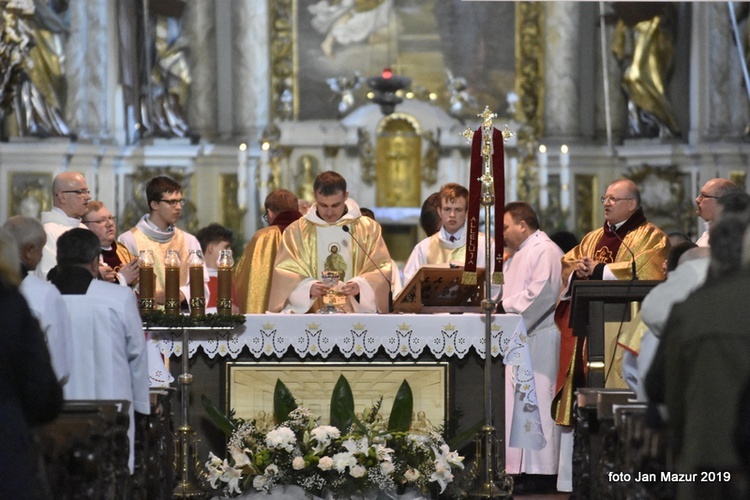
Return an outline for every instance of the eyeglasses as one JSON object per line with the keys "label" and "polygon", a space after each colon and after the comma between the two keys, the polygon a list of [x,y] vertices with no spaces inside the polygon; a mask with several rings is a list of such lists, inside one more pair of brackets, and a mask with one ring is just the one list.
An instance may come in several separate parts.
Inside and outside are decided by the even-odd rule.
{"label": "eyeglasses", "polygon": [[116,221],[116,217],[114,216],[110,216],[105,218],[94,220],[81,221],[85,224],[91,223],[100,224],[111,222],[114,224]]}
{"label": "eyeglasses", "polygon": [[184,206],[185,204],[185,199],[169,200],[162,199],[157,201],[162,202],[169,204],[168,205],[173,208],[174,208],[178,206]]}
{"label": "eyeglasses", "polygon": [[631,200],[635,199],[631,197],[616,198],[618,197],[608,196],[601,196],[600,200],[602,204],[606,204],[608,203],[612,204],[625,200]]}
{"label": "eyeglasses", "polygon": [[720,198],[719,196],[715,196],[706,194],[702,192],[701,191],[698,197],[698,198],[703,199],[716,199]]}
{"label": "eyeglasses", "polygon": [[60,192],[63,193],[70,193],[80,195],[86,195],[90,194],[90,190],[86,188],[85,189],[73,190],[64,190]]}
{"label": "eyeglasses", "polygon": [[268,216],[269,218],[269,214],[267,209],[262,215],[262,220],[266,223],[270,222],[269,221]]}

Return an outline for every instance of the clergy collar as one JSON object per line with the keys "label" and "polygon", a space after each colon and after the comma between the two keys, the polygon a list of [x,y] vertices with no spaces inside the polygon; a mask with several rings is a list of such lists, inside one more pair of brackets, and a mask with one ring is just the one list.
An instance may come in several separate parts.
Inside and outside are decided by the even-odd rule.
{"label": "clergy collar", "polygon": [[[466,234],[466,224],[465,224],[454,233],[452,235],[446,231],[444,227],[441,227],[439,233],[439,238],[446,243],[450,245],[460,246],[466,243],[465,232]],[[451,236],[454,237],[454,241],[451,241]]]}

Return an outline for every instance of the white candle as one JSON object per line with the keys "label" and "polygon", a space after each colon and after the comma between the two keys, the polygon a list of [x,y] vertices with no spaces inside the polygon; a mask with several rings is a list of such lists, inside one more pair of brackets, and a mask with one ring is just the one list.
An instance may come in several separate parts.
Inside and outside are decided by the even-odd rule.
{"label": "white candle", "polygon": [[508,177],[509,181],[508,186],[509,188],[508,193],[508,201],[515,201],[518,199],[517,190],[518,166],[518,158],[512,155],[509,159],[509,175]]}
{"label": "white candle", "polygon": [[538,172],[539,176],[539,208],[544,211],[548,206],[549,202],[548,195],[548,173],[547,154],[546,155],[547,148],[543,144],[539,146],[537,157],[539,168]]}
{"label": "white candle", "polygon": [[247,205],[247,144],[241,143],[238,149],[238,171],[237,202],[240,208],[241,209],[245,209]]}
{"label": "white candle", "polygon": [[570,165],[569,149],[566,144],[561,146],[560,165],[560,173],[561,193],[560,191],[561,208],[564,212],[569,209],[570,201],[570,174],[569,163]]}

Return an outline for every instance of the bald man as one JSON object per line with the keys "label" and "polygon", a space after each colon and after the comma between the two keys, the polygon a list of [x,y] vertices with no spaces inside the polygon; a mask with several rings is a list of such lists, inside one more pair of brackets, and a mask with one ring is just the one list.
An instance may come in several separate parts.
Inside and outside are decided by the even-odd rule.
{"label": "bald man", "polygon": [[39,277],[46,280],[48,272],[56,265],[56,246],[59,236],[71,229],[77,227],[88,229],[82,222],[82,218],[87,212],[91,196],[85,179],[81,173],[75,172],[62,172],[54,178],[52,187],[53,201],[53,206],[51,210],[41,214],[41,219],[47,238],[42,254],[42,258],[34,273]]}
{"label": "bald man", "polygon": [[643,280],[664,280],[662,265],[668,254],[669,246],[667,235],[653,224],[647,221],[641,206],[640,191],[635,183],[627,179],[620,179],[611,183],[600,199],[604,207],[604,226],[585,235],[579,244],[562,257],[562,284],[568,288],[557,308],[554,318],[561,333],[561,345],[555,397],[551,406],[557,424],[568,426],[561,431],[561,458],[558,477],[558,490],[563,491],[572,491],[572,483],[570,463],[572,459],[572,435],[569,431],[572,425],[573,395],[577,387],[575,382],[583,377],[585,337],[574,337],[568,322],[570,302],[569,287],[573,280],[627,280],[637,278]]}
{"label": "bald man", "polygon": [[722,196],[735,192],[739,192],[740,188],[735,183],[728,179],[722,178],[713,178],[706,182],[700,191],[698,196],[695,200],[696,204],[696,214],[705,221],[705,230],[696,242],[696,245],[703,247],[709,247],[709,228],[711,223],[716,221],[716,219],[721,210],[718,201]]}

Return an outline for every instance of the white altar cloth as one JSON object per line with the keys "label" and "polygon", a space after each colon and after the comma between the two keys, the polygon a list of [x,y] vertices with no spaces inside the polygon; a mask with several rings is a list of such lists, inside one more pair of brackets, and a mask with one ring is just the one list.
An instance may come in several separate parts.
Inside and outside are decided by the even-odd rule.
{"label": "white altar cloth", "polygon": [[[462,358],[473,350],[484,359],[485,351],[486,315],[477,313],[458,314],[343,314],[324,315],[262,314],[246,315],[246,323],[233,330],[209,330],[189,331],[189,353],[191,357],[201,348],[211,359],[216,356],[237,358],[245,348],[256,358],[267,357],[281,358],[292,349],[300,357],[328,357],[336,349],[347,358],[372,358],[380,351],[392,358],[419,358],[426,350],[438,359],[455,357]],[[511,365],[516,389],[523,404],[515,404],[509,446],[530,449],[541,449],[545,443],[542,431],[525,326],[522,317],[516,314],[492,315],[490,352],[494,358],[502,354],[505,365]],[[182,356],[181,331],[152,332],[154,341],[165,356]]]}

